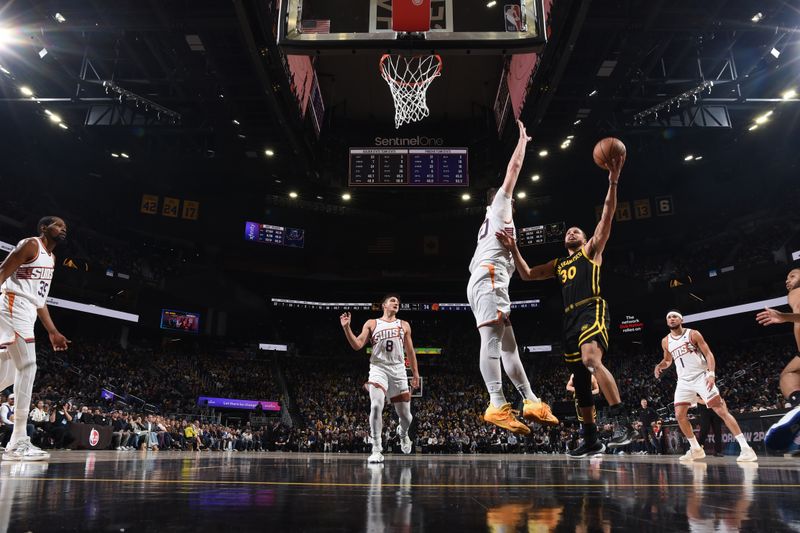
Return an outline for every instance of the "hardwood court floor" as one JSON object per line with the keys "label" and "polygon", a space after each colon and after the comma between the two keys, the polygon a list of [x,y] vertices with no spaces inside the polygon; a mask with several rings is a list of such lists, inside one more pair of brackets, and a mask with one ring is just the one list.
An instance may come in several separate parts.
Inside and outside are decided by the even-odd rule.
{"label": "hardwood court floor", "polygon": [[688,465],[680,464],[675,456],[605,456],[588,460],[572,460],[556,455],[483,455],[387,456],[384,465],[366,465],[366,456],[341,454],[170,452],[55,452],[47,463],[1,463],[0,468],[0,532],[99,531],[127,532],[154,531],[279,532],[400,531],[460,533],[466,531],[640,531],[800,531],[800,459],[762,458],[758,464],[737,464],[734,457],[714,458]]}

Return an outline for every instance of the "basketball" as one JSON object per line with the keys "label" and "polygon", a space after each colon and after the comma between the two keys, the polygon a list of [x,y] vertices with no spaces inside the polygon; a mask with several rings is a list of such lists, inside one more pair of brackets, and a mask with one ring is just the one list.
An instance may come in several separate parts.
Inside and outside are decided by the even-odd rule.
{"label": "basketball", "polygon": [[619,139],[612,137],[606,137],[599,141],[595,146],[593,152],[593,158],[595,163],[600,167],[604,169],[608,169],[607,163],[612,159],[619,157],[625,158],[626,152],[626,147]]}

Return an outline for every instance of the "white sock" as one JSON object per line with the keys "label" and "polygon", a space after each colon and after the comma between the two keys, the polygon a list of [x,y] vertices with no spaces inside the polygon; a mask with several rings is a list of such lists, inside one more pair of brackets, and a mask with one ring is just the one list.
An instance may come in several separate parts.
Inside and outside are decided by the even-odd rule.
{"label": "white sock", "polygon": [[503,368],[506,374],[524,399],[535,402],[539,401],[538,397],[534,394],[531,387],[520,358],[514,332],[512,326],[506,326],[503,331],[500,347]]}
{"label": "white sock", "polygon": [[688,441],[692,450],[696,450],[701,449],[700,445],[695,437],[690,437],[692,438],[687,438]]}
{"label": "white sock", "polygon": [[533,402],[539,402],[540,400],[533,392],[529,383],[526,383],[516,387],[519,392],[523,397],[524,399],[529,400]]}
{"label": "white sock", "polygon": [[494,407],[500,407],[507,402],[502,389],[500,341],[502,333],[502,326],[491,325],[479,328],[481,339],[480,362],[480,370],[490,396],[490,401]]}
{"label": "white sock", "polygon": [[734,437],[739,444],[741,449],[741,450],[745,450],[751,447],[748,444],[746,439],[742,433],[739,434]]}

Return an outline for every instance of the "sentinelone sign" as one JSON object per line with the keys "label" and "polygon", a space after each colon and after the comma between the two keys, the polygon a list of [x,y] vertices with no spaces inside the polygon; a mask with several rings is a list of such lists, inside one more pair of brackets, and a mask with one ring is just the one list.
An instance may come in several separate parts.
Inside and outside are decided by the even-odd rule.
{"label": "sentinelone sign", "polygon": [[[115,310],[91,304],[86,304],[58,298],[48,297],[46,302],[48,306],[63,308],[72,310],[131,322],[138,323],[140,315]],[[0,251],[10,252],[14,249],[14,245],[0,241]]]}

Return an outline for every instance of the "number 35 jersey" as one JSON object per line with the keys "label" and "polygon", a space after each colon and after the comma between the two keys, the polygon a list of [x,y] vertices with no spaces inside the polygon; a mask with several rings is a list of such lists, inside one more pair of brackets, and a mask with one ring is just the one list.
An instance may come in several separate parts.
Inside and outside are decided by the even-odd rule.
{"label": "number 35 jersey", "polygon": [[487,209],[486,217],[479,230],[476,248],[469,267],[470,273],[474,275],[479,269],[485,272],[485,266],[490,265],[498,269],[504,269],[507,273],[507,278],[510,279],[515,269],[512,254],[501,243],[496,237],[497,232],[505,233],[515,239],[517,235],[512,217],[512,206],[511,197],[506,195],[502,190],[498,190],[492,203]]}
{"label": "number 35 jersey", "polygon": [[385,365],[405,365],[404,342],[405,331],[402,326],[402,321],[398,319],[390,322],[385,321],[381,319],[376,319],[376,326],[371,336],[372,351],[370,362],[372,364]]}
{"label": "number 35 jersey", "polygon": [[[37,256],[30,262],[22,265],[2,284],[2,292],[15,295],[15,297],[26,299],[37,308],[45,307],[53,277],[55,262],[54,256],[48,252],[39,238],[34,238],[39,248]],[[19,246],[25,241],[20,241]]]}

